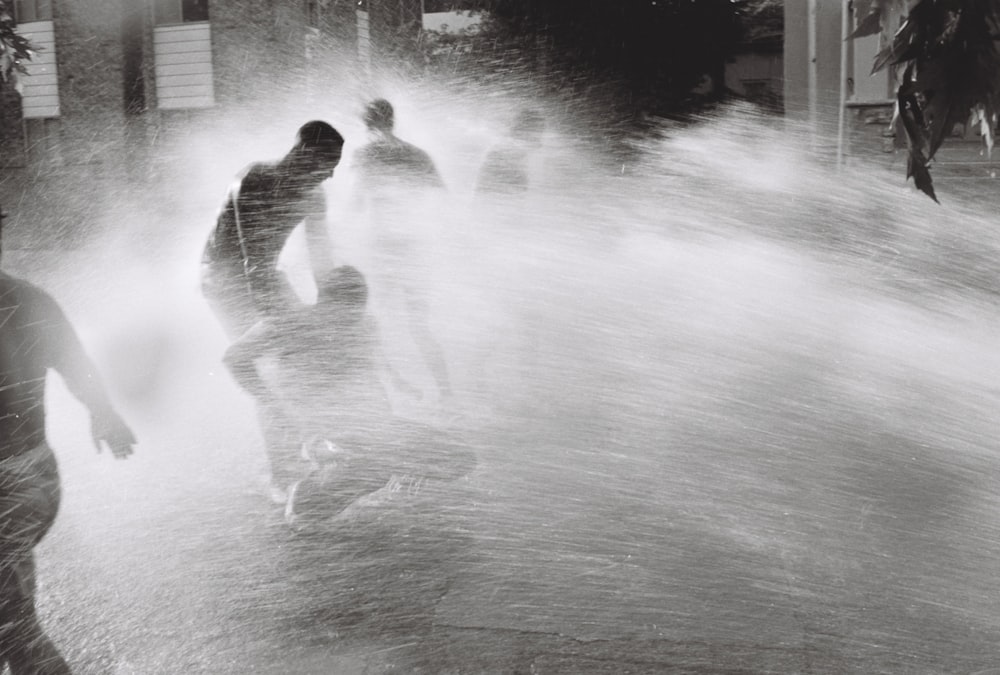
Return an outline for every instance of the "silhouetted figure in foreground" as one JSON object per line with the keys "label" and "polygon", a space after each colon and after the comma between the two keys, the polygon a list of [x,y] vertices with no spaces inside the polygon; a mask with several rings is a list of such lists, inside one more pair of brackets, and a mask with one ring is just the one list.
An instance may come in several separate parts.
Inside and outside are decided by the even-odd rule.
{"label": "silhouetted figure in foreground", "polygon": [[278,259],[289,237],[300,223],[304,223],[314,277],[332,266],[330,240],[326,225],[326,202],[320,184],[331,177],[341,158],[344,139],[333,127],[323,121],[310,121],[299,129],[294,147],[280,161],[250,164],[230,191],[203,252],[202,290],[229,338],[236,338],[263,316],[277,309],[288,307],[295,296],[287,280],[277,269]]}
{"label": "silhouetted figure in foreground", "polygon": [[45,394],[47,371],[52,368],[61,375],[71,393],[87,407],[91,414],[91,433],[98,452],[106,444],[117,459],[127,458],[133,451],[135,437],[112,407],[96,371],[61,308],[48,293],[29,283],[0,271],[0,671],[6,662],[13,675],[66,675],[71,669],[42,630],[35,608],[35,577],[33,551],[54,522],[60,503],[60,482],[55,455],[46,441]]}

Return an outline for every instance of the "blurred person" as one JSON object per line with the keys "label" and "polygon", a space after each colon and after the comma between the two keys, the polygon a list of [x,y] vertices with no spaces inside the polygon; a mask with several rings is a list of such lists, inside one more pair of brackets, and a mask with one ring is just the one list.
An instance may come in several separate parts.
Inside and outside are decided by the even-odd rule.
{"label": "blurred person", "polygon": [[531,185],[530,174],[530,165],[533,151],[537,150],[541,143],[546,126],[544,118],[540,112],[534,109],[526,109],[519,114],[510,128],[508,141],[493,148],[488,152],[477,176],[475,191],[479,194],[501,194],[512,195],[527,192]]}
{"label": "blurred person", "polygon": [[56,458],[46,439],[45,388],[49,368],[61,374],[70,392],[89,409],[91,416],[91,435],[99,453],[105,444],[117,460],[131,456],[136,438],[112,406],[94,366],[61,308],[49,294],[28,282],[0,271],[0,666],[8,665],[12,675],[64,675],[72,671],[44,632],[35,609],[35,570],[33,550],[46,534],[56,518],[60,501],[60,482]]}
{"label": "blurred person", "polygon": [[316,304],[291,308],[279,318],[269,318],[258,322],[228,348],[223,360],[237,383],[256,400],[271,476],[271,494],[276,502],[285,503],[288,487],[299,477],[304,467],[301,446],[310,433],[308,420],[313,417],[311,408],[329,401],[334,405],[319,412],[321,416],[335,418],[335,426],[356,427],[378,422],[391,412],[381,379],[386,373],[405,389],[405,383],[393,372],[389,374],[387,361],[378,360],[379,346],[374,319],[366,310],[368,289],[363,277],[355,268],[343,266],[332,270],[318,282]]}
{"label": "blurred person", "polygon": [[451,387],[446,358],[429,325],[430,306],[427,298],[428,272],[428,245],[424,220],[437,214],[430,209],[439,206],[425,201],[443,193],[444,183],[432,159],[425,151],[395,136],[395,112],[390,102],[381,98],[369,102],[362,117],[368,132],[368,142],[356,151],[351,159],[357,177],[351,209],[363,214],[371,247],[372,264],[368,272],[372,279],[373,292],[386,320],[394,323],[398,319],[415,344],[432,375],[442,399],[451,395]]}
{"label": "blurred person", "polygon": [[[230,346],[224,360],[237,382],[258,401],[267,451],[276,487],[287,492],[286,517],[292,522],[301,517],[304,503],[312,504],[308,510],[333,515],[356,498],[384,487],[395,469],[411,474],[442,476],[444,471],[432,461],[414,460],[413,447],[443,438],[438,430],[395,417],[388,393],[390,388],[415,397],[420,393],[393,369],[382,353],[377,324],[368,310],[368,288],[363,276],[354,266],[340,266],[320,280],[316,304],[274,319],[261,321]],[[349,453],[340,448],[367,449],[348,470],[344,465]]]}
{"label": "blurred person", "polygon": [[287,279],[277,268],[278,260],[292,232],[303,222],[314,279],[333,266],[330,239],[326,224],[326,200],[320,184],[330,178],[341,159],[344,139],[331,125],[321,121],[309,121],[298,130],[295,145],[284,157],[275,162],[257,162],[247,167],[230,189],[204,250],[202,260],[202,291],[229,338],[236,338],[263,316],[289,305],[296,296]]}
{"label": "blurred person", "polygon": [[393,189],[391,182],[396,181],[410,186],[425,187],[444,187],[444,183],[430,155],[420,148],[399,138],[394,132],[395,124],[395,110],[388,100],[381,98],[368,103],[362,118],[369,135],[368,142],[356,151],[353,157],[354,166],[359,171],[366,190]]}
{"label": "blurred person", "polygon": [[[552,205],[535,202],[541,176],[538,158],[547,126],[545,117],[536,108],[525,108],[516,113],[502,137],[488,150],[476,176],[473,205],[476,215],[468,221],[477,223],[477,231],[470,231],[461,248],[470,252],[476,268],[468,286],[481,288],[484,298],[496,298],[498,289],[509,288],[511,279],[523,280],[538,274],[537,262],[547,260],[547,253],[533,247],[538,244],[546,247],[550,242],[538,233],[552,233],[552,221],[543,216]],[[532,303],[518,298],[515,313],[503,318],[503,324],[485,330],[475,346],[476,352],[463,371],[475,396],[507,405],[506,396],[494,400],[495,379],[488,374],[490,363],[503,363],[508,370],[535,373],[538,367],[539,337],[536,318],[528,313]],[[546,221],[541,231],[536,227],[540,217]],[[492,316],[486,315],[485,322],[496,321]],[[518,331],[509,330],[512,324],[518,324]],[[531,236],[526,236],[526,229],[532,229]]]}

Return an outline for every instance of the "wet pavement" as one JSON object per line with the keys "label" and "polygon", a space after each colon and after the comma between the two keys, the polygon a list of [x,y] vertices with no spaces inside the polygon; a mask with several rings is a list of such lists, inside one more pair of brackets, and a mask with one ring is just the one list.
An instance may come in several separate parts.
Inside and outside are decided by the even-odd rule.
{"label": "wet pavement", "polygon": [[145,434],[140,453],[123,464],[96,457],[70,431],[83,421],[56,385],[53,410],[63,419],[53,441],[63,459],[66,497],[58,524],[40,548],[41,615],[78,673],[548,673],[979,672],[996,665],[1000,601],[993,584],[1000,545],[997,535],[996,459],[992,454],[916,444],[855,419],[851,447],[831,457],[831,427],[811,431],[790,422],[772,433],[797,438],[804,454],[758,447],[732,452],[701,438],[698,457],[676,447],[654,457],[572,449],[549,436],[493,431],[511,444],[481,448],[482,462],[471,478],[361,510],[317,534],[292,534],[263,494],[259,451],[246,406],[233,405],[221,424],[208,403],[217,395],[230,396],[228,383],[209,377],[161,422],[139,418],[136,426],[161,424],[158,435]]}
{"label": "wet pavement", "polygon": [[[183,292],[168,288],[156,309],[142,305],[157,293],[139,288],[135,298],[121,298],[132,277],[94,275],[83,288],[65,269],[114,270],[113,254],[68,266],[62,254],[5,251],[5,266],[41,282],[64,301],[141,442],[127,463],[92,454],[85,414],[53,377],[49,418],[51,441],[60,459],[66,492],[57,524],[39,548],[40,610],[48,631],[80,675],[412,673],[982,673],[1000,667],[1000,531],[1000,435],[996,301],[941,295],[922,308],[919,288],[889,289],[815,287],[795,256],[731,244],[653,246],[640,240],[655,269],[679,270],[652,290],[637,288],[614,319],[649,322],[622,343],[601,311],[621,304],[614,292],[593,301],[599,318],[582,332],[628,349],[610,359],[561,340],[563,327],[552,319],[535,337],[566,353],[537,378],[539,389],[521,405],[495,415],[471,413],[479,465],[468,479],[360,510],[319,533],[294,535],[264,494],[262,449],[252,407],[219,367],[222,341],[195,291],[196,266],[182,270]],[[575,296],[569,294],[543,309],[565,319]],[[549,248],[540,246],[541,272],[550,272]],[[843,267],[867,279],[852,258]]]}

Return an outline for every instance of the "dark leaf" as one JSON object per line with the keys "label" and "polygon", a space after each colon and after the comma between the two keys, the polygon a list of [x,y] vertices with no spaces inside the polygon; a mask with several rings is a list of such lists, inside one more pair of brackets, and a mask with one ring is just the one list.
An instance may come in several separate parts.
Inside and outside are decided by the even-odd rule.
{"label": "dark leaf", "polygon": [[881,13],[871,12],[858,24],[857,28],[845,39],[850,40],[862,37],[879,34],[882,30],[882,20]]}
{"label": "dark leaf", "polygon": [[907,177],[913,177],[915,186],[934,200],[935,202],[940,203],[936,196],[934,189],[930,172],[922,153],[912,151],[908,158]]}
{"label": "dark leaf", "polygon": [[[899,118],[904,130],[908,147],[908,157],[906,175],[907,180],[912,177],[917,188],[929,196],[937,202],[928,165],[929,161],[925,150],[928,146],[928,142],[923,113],[920,107],[914,83],[907,77],[901,87],[897,96],[897,103],[899,111]],[[908,67],[907,76],[913,68]]]}
{"label": "dark leaf", "polygon": [[904,130],[908,146],[918,148],[922,153],[929,145],[926,135],[926,126],[916,93],[913,89],[912,85],[908,86],[904,84],[897,95],[898,114]]}
{"label": "dark leaf", "polygon": [[917,58],[923,47],[919,26],[908,19],[895,35],[892,41],[877,54],[873,62],[872,75],[889,65],[896,65]]}

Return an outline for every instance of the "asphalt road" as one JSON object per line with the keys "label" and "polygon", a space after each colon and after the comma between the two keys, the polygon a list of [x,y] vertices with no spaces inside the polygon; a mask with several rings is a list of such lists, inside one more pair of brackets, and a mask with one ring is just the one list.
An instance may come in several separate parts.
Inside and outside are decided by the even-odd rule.
{"label": "asphalt road", "polygon": [[[541,318],[508,353],[534,366],[494,388],[496,408],[464,410],[480,465],[468,480],[363,510],[316,536],[292,535],[263,494],[262,451],[251,407],[217,366],[223,343],[192,287],[176,293],[166,278],[116,270],[113,249],[71,269],[117,274],[62,274],[63,257],[5,251],[5,265],[45,283],[67,307],[141,441],[136,456],[123,463],[93,453],[86,440],[86,417],[54,377],[50,395],[50,436],[62,464],[66,497],[56,526],[39,548],[40,610],[51,635],[80,674],[575,673],[985,673],[1000,666],[1000,592],[997,588],[1000,445],[996,296],[910,283],[905,275],[886,287],[828,283],[814,259],[752,242],[658,242],[647,237],[619,256],[630,265],[648,261],[647,286],[589,274],[614,252],[591,244],[592,257],[575,260],[559,248],[564,267],[554,267],[547,245],[519,268],[531,292],[515,298],[518,312]],[[871,280],[870,270],[851,258],[843,273]],[[193,287],[194,269],[176,272]],[[491,316],[502,338],[505,315]]]}
{"label": "asphalt road", "polygon": [[[997,430],[990,412],[1000,402],[995,391],[915,390],[891,422],[837,398],[841,393],[806,386],[795,372],[775,375],[771,388],[800,394],[763,415],[753,399],[696,403],[701,421],[676,425],[667,437],[647,429],[599,429],[567,409],[523,414],[518,424],[483,428],[480,465],[468,480],[363,510],[316,536],[292,535],[262,493],[260,451],[249,408],[218,375],[206,371],[157,393],[158,399],[127,406],[143,443],[127,463],[95,456],[79,436],[86,420],[56,381],[52,391],[53,443],[63,459],[66,494],[59,522],[40,548],[41,615],[79,674],[230,673],[735,673],[794,672],[979,673],[998,666],[1000,595],[995,584],[998,557]],[[925,418],[930,405],[941,415],[963,412],[947,430]],[[950,410],[940,407],[953,394],[963,397]],[[546,420],[560,419],[557,434]]]}

